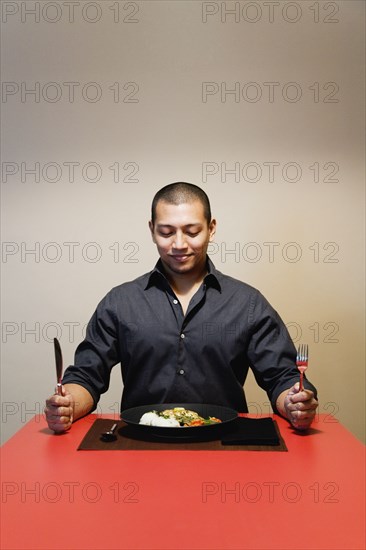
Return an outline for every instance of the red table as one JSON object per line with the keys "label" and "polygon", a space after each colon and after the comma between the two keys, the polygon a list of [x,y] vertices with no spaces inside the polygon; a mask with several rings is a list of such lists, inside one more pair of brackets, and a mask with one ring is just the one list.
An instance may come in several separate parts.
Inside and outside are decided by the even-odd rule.
{"label": "red table", "polygon": [[282,418],[276,418],[289,452],[228,451],[76,451],[78,445],[96,417],[92,414],[76,423],[70,432],[61,436],[51,435],[42,416],[36,416],[2,447],[2,488],[1,549],[7,549],[149,549],[211,549],[365,549],[365,447],[335,419],[328,415],[320,415],[308,435],[297,435]]}

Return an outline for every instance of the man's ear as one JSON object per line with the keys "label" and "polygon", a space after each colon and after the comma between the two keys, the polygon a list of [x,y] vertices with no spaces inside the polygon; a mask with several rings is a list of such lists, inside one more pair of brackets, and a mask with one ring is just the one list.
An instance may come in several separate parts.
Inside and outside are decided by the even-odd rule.
{"label": "man's ear", "polygon": [[148,223],[152,238],[153,241],[156,245],[156,241],[154,235],[154,230],[152,221],[150,220]]}
{"label": "man's ear", "polygon": [[209,226],[210,237],[209,239],[210,243],[213,239],[216,232],[216,220],[213,218],[210,223]]}

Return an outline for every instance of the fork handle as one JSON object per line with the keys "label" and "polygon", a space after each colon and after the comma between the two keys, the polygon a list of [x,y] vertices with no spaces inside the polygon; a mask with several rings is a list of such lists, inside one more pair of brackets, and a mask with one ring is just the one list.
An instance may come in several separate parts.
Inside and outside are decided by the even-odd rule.
{"label": "fork handle", "polygon": [[303,381],[303,372],[300,372],[300,386],[299,391],[303,391],[304,390]]}

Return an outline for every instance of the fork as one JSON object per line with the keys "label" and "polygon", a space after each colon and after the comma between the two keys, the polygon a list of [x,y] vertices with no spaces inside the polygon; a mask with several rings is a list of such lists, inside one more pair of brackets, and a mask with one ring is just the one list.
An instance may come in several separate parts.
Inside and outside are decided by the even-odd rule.
{"label": "fork", "polygon": [[296,365],[298,369],[300,372],[300,390],[298,391],[303,391],[304,388],[303,383],[303,379],[304,373],[306,370],[308,366],[308,345],[302,344],[298,346],[298,349],[296,359]]}

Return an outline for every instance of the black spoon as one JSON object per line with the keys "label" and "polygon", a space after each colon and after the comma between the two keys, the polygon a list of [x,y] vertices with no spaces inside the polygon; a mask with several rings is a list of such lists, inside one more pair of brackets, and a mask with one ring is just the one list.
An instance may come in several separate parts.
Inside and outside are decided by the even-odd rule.
{"label": "black spoon", "polygon": [[115,432],[116,429],[118,424],[116,422],[111,428],[109,431],[104,432],[101,434],[101,438],[102,440],[107,442],[114,441],[118,438],[117,437],[114,432]]}

